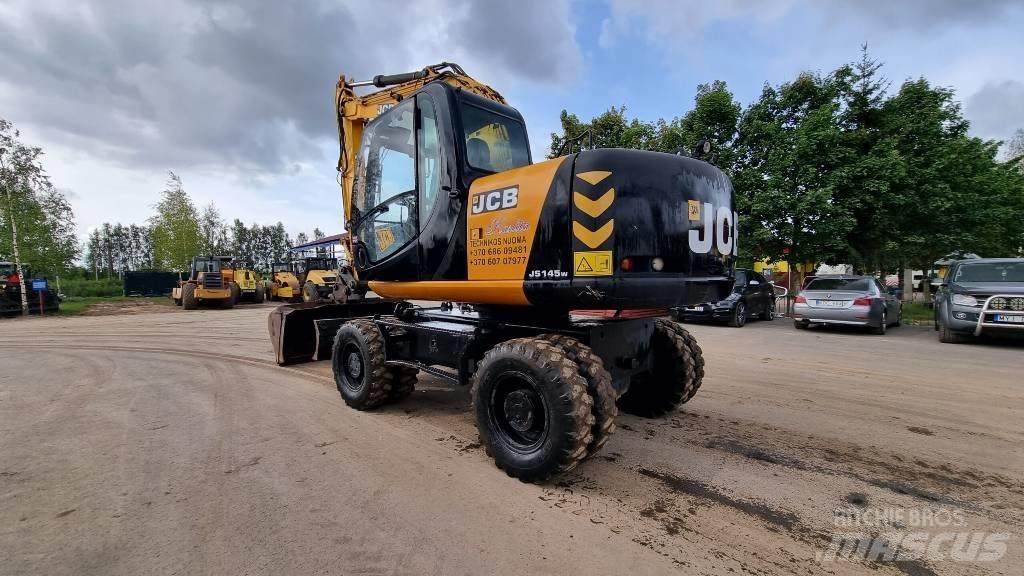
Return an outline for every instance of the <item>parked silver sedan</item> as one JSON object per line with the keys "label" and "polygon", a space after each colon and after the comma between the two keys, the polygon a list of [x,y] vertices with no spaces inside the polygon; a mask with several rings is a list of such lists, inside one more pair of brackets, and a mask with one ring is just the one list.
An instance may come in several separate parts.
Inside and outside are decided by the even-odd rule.
{"label": "parked silver sedan", "polygon": [[866,276],[823,276],[813,279],[795,300],[793,310],[795,328],[806,329],[812,324],[832,324],[853,325],[869,327],[875,334],[884,334],[890,325],[899,325],[902,319],[902,304],[896,297],[887,291],[877,278]]}

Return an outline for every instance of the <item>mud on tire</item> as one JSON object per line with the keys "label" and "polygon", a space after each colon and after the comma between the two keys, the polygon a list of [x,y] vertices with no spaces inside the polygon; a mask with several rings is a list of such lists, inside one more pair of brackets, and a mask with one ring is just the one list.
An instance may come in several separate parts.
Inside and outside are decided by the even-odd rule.
{"label": "mud on tire", "polygon": [[618,414],[617,393],[612,385],[611,375],[604,366],[601,358],[588,346],[569,336],[558,334],[544,334],[541,338],[560,346],[568,358],[577,364],[579,373],[587,382],[588,391],[593,401],[592,413],[595,420],[592,430],[593,439],[587,448],[587,457],[591,456],[602,448],[615,430],[615,419]]}
{"label": "mud on tire", "polygon": [[677,323],[669,320],[656,319],[652,345],[654,357],[652,371],[634,380],[625,394],[619,398],[619,407],[625,412],[644,417],[658,417],[675,410],[694,396],[701,385],[704,374],[704,362],[701,350],[694,337]]}
{"label": "mud on tire", "polygon": [[579,366],[558,346],[541,338],[521,338],[500,343],[486,353],[473,377],[472,394],[475,415],[481,442],[498,467],[511,476],[526,482],[542,481],[556,474],[571,470],[586,457],[595,420],[592,413],[593,401],[587,390],[587,382],[580,374]]}

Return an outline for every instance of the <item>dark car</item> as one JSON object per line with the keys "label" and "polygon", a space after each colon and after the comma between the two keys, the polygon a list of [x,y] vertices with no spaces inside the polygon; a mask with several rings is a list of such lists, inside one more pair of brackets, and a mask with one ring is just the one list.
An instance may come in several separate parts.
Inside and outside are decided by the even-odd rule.
{"label": "dark car", "polygon": [[764,320],[772,320],[775,312],[775,294],[774,285],[766,280],[761,274],[749,269],[737,269],[732,293],[726,298],[718,302],[701,304],[696,306],[675,309],[677,319],[684,321],[696,321],[705,320],[724,321],[734,327],[741,327],[745,325],[748,318],[755,316]]}
{"label": "dark car", "polygon": [[952,263],[935,298],[935,328],[939,333],[940,342],[959,343],[984,333],[1024,333],[1024,258],[983,259],[962,260]]}

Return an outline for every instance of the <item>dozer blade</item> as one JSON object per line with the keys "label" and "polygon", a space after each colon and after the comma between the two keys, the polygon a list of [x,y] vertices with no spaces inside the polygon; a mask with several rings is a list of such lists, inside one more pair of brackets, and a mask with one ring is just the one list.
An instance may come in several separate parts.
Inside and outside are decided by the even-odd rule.
{"label": "dozer blade", "polygon": [[275,360],[280,365],[293,364],[328,358],[335,333],[321,334],[316,324],[333,327],[335,331],[342,321],[352,318],[392,314],[399,301],[380,299],[368,299],[343,303],[310,303],[288,304],[277,307],[269,314],[268,327],[275,354]]}

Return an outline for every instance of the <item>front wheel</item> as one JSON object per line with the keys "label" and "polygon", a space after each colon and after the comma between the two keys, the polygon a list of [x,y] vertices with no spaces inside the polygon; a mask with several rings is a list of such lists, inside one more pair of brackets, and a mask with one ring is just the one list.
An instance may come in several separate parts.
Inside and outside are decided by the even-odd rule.
{"label": "front wheel", "polygon": [[265,300],[265,292],[263,284],[257,284],[255,289],[254,300],[257,303],[263,303]]}
{"label": "front wheel", "polygon": [[587,382],[580,372],[578,364],[569,358],[560,346],[541,338],[520,338],[498,344],[484,356],[473,378],[472,396],[477,426],[481,442],[498,467],[511,476],[526,482],[539,481],[572,469],[586,457],[595,421],[592,411],[593,401],[587,389]]}
{"label": "front wheel", "polygon": [[369,320],[357,319],[342,324],[336,335],[333,348],[332,365],[335,381],[340,393],[347,405],[358,410],[366,410],[374,408],[386,402],[390,397],[394,381],[392,372],[385,364],[384,341],[383,336],[376,324]]}
{"label": "front wheel", "polygon": [[319,302],[321,298],[317,290],[317,286],[313,282],[308,282],[303,286],[302,293],[302,300],[305,302]]}
{"label": "front wheel", "polygon": [[182,306],[184,310],[195,310],[198,306],[198,300],[195,295],[196,285],[189,283],[182,286]]}
{"label": "front wheel", "polygon": [[948,328],[945,324],[939,323],[939,338],[940,342],[945,343],[959,344],[968,341],[968,336],[954,331]]}
{"label": "front wheel", "polygon": [[746,324],[747,317],[746,306],[742,300],[737,303],[729,320],[729,326],[734,327],[742,327]]}

